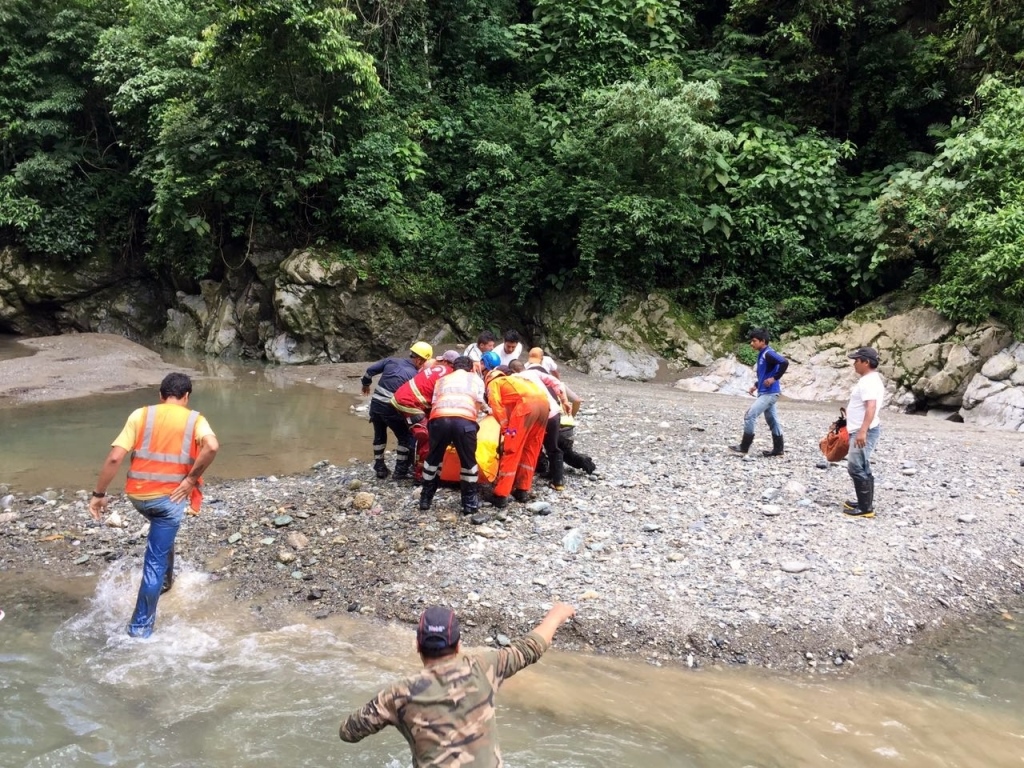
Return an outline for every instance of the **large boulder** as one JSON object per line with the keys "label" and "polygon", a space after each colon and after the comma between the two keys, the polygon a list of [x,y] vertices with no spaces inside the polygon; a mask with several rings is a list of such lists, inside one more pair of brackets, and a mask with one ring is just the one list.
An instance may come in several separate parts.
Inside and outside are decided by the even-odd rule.
{"label": "large boulder", "polygon": [[12,248],[0,249],[0,331],[28,336],[50,335],[71,332],[95,332],[116,334],[136,341],[149,340],[160,332],[162,299],[158,286],[126,271],[119,265],[99,257],[79,264],[54,263],[29,257]]}
{"label": "large boulder", "polygon": [[725,351],[712,341],[727,334],[699,329],[696,322],[660,294],[652,294],[624,302],[620,308],[609,314],[598,311],[589,297],[579,294],[560,293],[550,296],[538,316],[537,325],[545,330],[545,338],[541,339],[547,349],[582,371],[601,377],[649,381],[666,369],[678,370],[713,363],[716,352]]}
{"label": "large boulder", "polygon": [[176,305],[169,311],[162,339],[164,343],[212,355],[265,357],[268,361],[286,364],[363,361],[395,353],[421,338],[435,344],[451,334],[450,328],[419,307],[402,305],[369,279],[363,279],[356,267],[310,250],[297,250],[288,255],[263,252],[252,254],[246,266],[247,279],[240,279],[237,274],[221,283],[203,282],[199,295],[178,294]]}
{"label": "large boulder", "polygon": [[973,376],[962,398],[962,406],[959,412],[965,423],[979,426],[1020,431],[1024,431],[1024,344],[1017,342],[990,358],[982,367],[980,372]]}

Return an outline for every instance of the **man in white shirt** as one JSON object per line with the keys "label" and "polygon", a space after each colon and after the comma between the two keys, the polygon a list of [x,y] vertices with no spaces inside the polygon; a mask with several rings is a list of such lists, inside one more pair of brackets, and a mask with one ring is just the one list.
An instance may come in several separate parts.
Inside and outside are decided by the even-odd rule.
{"label": "man in white shirt", "polygon": [[484,331],[480,333],[476,342],[466,347],[463,355],[469,357],[473,363],[475,372],[481,373],[481,368],[480,364],[483,355],[492,350],[496,347],[497,340],[494,334],[489,331]]}
{"label": "man in white shirt", "polygon": [[520,334],[515,330],[507,330],[504,335],[502,345],[496,347],[494,351],[498,353],[501,361],[501,365],[508,365],[512,360],[517,360],[521,357],[523,350]]}
{"label": "man in white shirt", "polygon": [[877,370],[879,360],[877,351],[870,347],[863,347],[848,355],[859,378],[852,390],[846,414],[850,445],[847,461],[848,472],[852,478],[857,498],[844,503],[844,513],[855,517],[874,518],[874,479],[870,464],[870,457],[878,441],[880,434],[879,412],[883,403],[885,392],[884,382]]}

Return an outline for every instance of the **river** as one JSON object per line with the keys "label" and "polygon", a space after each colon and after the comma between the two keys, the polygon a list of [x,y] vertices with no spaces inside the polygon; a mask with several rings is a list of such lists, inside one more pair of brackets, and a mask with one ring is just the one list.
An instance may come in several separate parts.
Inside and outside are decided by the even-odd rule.
{"label": "river", "polygon": [[[161,600],[161,630],[148,641],[128,639],[122,627],[133,606],[139,572],[123,559],[97,577],[62,582],[44,574],[0,570],[0,674],[0,767],[85,766],[408,766],[408,749],[394,729],[354,746],[337,740],[339,718],[368,700],[380,686],[417,668],[411,629],[342,616],[316,620],[300,613],[267,619],[258,603],[245,604],[230,597],[230,587],[185,563],[172,591]],[[1024,763],[1024,643],[1010,614],[980,625],[955,628],[895,657],[870,660],[859,673],[786,675],[745,668],[660,668],[637,662],[552,651],[540,664],[508,682],[499,699],[501,742],[509,766],[681,766],[1009,766]],[[194,405],[208,414],[223,443],[232,446],[215,463],[220,477],[243,477],[304,470],[319,459],[369,458],[370,431],[346,395],[302,385],[287,386],[267,370],[211,366],[210,378],[197,381]],[[137,392],[0,410],[0,480],[20,491],[87,487],[129,409],[151,400],[151,393]]]}

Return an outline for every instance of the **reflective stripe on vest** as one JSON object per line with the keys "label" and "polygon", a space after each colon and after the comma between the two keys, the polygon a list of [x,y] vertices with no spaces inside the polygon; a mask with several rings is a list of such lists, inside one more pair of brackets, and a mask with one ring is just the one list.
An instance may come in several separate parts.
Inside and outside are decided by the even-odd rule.
{"label": "reflective stripe on vest", "polygon": [[433,404],[430,415],[431,421],[437,418],[456,417],[476,421],[477,415],[477,396],[482,386],[472,373],[465,371],[456,371],[440,379],[435,386]]}
{"label": "reflective stripe on vest", "polygon": [[[200,413],[177,405],[162,404],[157,406],[146,406],[143,410],[143,428],[137,438],[132,454],[126,489],[127,493],[156,493],[173,490],[187,475],[194,463],[197,452],[194,439],[196,426]],[[157,434],[157,418],[159,414],[161,423],[161,430],[172,430],[172,434]],[[174,449],[173,454],[167,449]]]}

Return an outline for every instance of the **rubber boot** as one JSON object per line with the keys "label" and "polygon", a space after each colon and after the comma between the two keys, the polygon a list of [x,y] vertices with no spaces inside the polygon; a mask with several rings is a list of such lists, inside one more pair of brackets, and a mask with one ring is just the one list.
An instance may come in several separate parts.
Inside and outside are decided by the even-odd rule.
{"label": "rubber boot", "polygon": [[424,481],[421,490],[419,502],[419,510],[426,511],[430,509],[431,503],[435,495],[439,485],[439,480],[436,475],[433,479]]}
{"label": "rubber boot", "polygon": [[849,508],[848,503],[844,505],[844,513],[850,516],[857,517],[870,518],[874,518],[873,501],[873,478],[859,478],[854,480],[854,486],[857,498],[857,502],[855,508]]}
{"label": "rubber boot", "polygon": [[169,553],[167,560],[167,569],[165,574],[160,592],[161,595],[167,592],[172,588],[174,579],[174,549],[172,548]]}
{"label": "rubber boot", "polygon": [[394,473],[392,479],[396,481],[405,480],[409,479],[411,477],[410,468],[410,461],[407,459],[396,461]]}
{"label": "rubber boot", "polygon": [[740,444],[735,446],[729,446],[729,450],[743,454],[747,454],[751,446],[754,439],[754,434],[750,433],[743,433]]}
{"label": "rubber boot", "polygon": [[784,455],[784,439],[782,435],[777,436],[773,434],[772,436],[773,446],[772,450],[768,451],[762,451],[763,456],[780,456]]}
{"label": "rubber boot", "polygon": [[467,515],[471,515],[477,513],[480,507],[478,495],[478,484],[474,482],[460,481],[462,514]]}
{"label": "rubber boot", "polygon": [[379,458],[374,461],[373,467],[377,478],[380,479],[386,479],[390,473],[388,467],[387,467],[383,458]]}

